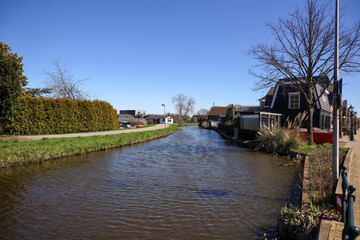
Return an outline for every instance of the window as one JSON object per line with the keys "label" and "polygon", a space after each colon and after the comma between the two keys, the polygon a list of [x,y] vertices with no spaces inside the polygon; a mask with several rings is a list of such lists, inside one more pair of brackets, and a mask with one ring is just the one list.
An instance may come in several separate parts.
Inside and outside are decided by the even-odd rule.
{"label": "window", "polygon": [[323,93],[322,98],[323,101],[326,102],[326,99],[327,97],[325,93]]}
{"label": "window", "polygon": [[300,107],[300,93],[298,92],[291,92],[293,93],[289,93],[289,100],[288,105],[289,109],[299,109]]}

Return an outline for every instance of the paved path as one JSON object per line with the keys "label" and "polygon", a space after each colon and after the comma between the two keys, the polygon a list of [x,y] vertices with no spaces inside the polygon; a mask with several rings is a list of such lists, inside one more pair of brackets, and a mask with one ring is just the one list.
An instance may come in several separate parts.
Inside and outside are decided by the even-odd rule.
{"label": "paved path", "polygon": [[44,138],[55,138],[76,137],[84,137],[88,136],[105,135],[124,134],[122,133],[138,132],[156,130],[160,129],[165,128],[165,124],[157,124],[157,125],[150,127],[142,128],[128,129],[113,131],[96,132],[82,133],[63,134],[51,135],[38,135],[26,136],[12,137],[0,138],[0,140],[6,140],[15,139],[20,141],[31,140],[40,140]]}
{"label": "paved path", "polygon": [[333,220],[328,220],[322,219],[321,222],[318,239],[321,240],[342,240],[342,233],[344,226],[345,225],[341,222],[340,222]]}
{"label": "paved path", "polygon": [[[347,140],[345,147],[353,148],[354,152],[353,158],[351,164],[350,170],[348,170],[348,175],[350,176],[349,183],[350,185],[354,185],[357,189],[355,192],[355,197],[356,195],[354,206],[354,220],[355,226],[360,226],[360,133],[354,136],[355,141],[351,141]],[[320,227],[319,240],[325,239],[334,240],[342,240],[342,235],[343,225],[341,222],[333,221],[322,221]]]}
{"label": "paved path", "polygon": [[356,187],[355,196],[356,196],[354,206],[354,220],[355,226],[356,226],[360,227],[360,133],[356,134],[358,135],[354,135],[355,141],[349,141],[347,142],[346,147],[348,147],[353,148],[354,152],[354,154],[351,166],[350,173],[350,185],[354,185]]}

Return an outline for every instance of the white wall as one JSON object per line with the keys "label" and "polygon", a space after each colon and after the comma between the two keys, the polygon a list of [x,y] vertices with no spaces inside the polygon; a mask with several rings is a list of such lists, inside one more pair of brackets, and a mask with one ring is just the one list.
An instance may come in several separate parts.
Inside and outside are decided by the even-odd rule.
{"label": "white wall", "polygon": [[169,124],[173,124],[173,118],[171,117],[167,117],[166,119],[166,123]]}
{"label": "white wall", "polygon": [[[166,120],[166,124],[173,124],[173,118],[171,117],[167,117],[168,118],[165,118]],[[161,118],[159,119],[159,123],[163,124],[164,123],[164,118]]]}

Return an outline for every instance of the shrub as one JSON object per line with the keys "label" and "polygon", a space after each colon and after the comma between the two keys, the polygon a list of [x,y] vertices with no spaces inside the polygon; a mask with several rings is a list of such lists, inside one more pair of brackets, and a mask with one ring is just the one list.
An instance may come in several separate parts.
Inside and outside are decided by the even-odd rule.
{"label": "shrub", "polygon": [[234,117],[233,123],[233,127],[238,128],[240,127],[240,117],[236,117],[235,119]]}
{"label": "shrub", "polygon": [[304,122],[308,119],[307,112],[308,111],[303,111],[305,112],[298,113],[296,117],[295,117],[293,121],[290,120],[289,117],[286,119],[286,128],[290,130],[290,129],[294,130],[298,130],[302,127]]}
{"label": "shrub", "polygon": [[12,110],[18,103],[18,99],[22,93],[22,87],[27,86],[27,77],[23,74],[24,70],[22,61],[24,57],[19,56],[15,53],[11,52],[9,45],[1,41],[0,42],[0,134],[9,133],[7,127],[9,123],[9,119],[12,114]]}
{"label": "shrub", "polygon": [[315,239],[319,225],[321,217],[323,213],[317,209],[314,211],[310,211],[302,213],[301,212],[298,207],[293,205],[288,206],[284,206],[281,210],[281,215],[279,221],[279,226],[278,226],[280,233],[280,237],[283,239]]}
{"label": "shrub", "polygon": [[203,122],[199,123],[202,128],[209,128],[209,122],[207,121],[201,121]]}
{"label": "shrub", "polygon": [[298,134],[287,129],[281,128],[270,128],[263,126],[259,130],[257,135],[260,143],[257,149],[260,149],[270,153],[278,153],[278,152],[286,154],[291,149],[297,149],[301,145],[303,141]]}
{"label": "shrub", "polygon": [[12,117],[10,119],[9,129],[11,134],[19,135],[22,134],[55,134],[83,132],[110,130],[119,127],[116,110],[108,103],[104,101],[74,100],[67,99],[35,98],[29,95],[20,97],[19,102],[16,108],[14,108]]}
{"label": "shrub", "polygon": [[[334,201],[333,196],[334,185],[332,177],[332,144],[325,144],[321,145],[317,145],[315,149],[313,149],[309,159],[309,172],[310,186],[310,190],[313,196],[315,203],[325,203]],[[340,148],[339,155],[339,163],[340,167],[343,163],[347,150],[348,149]]]}
{"label": "shrub", "polygon": [[315,202],[322,202],[330,199],[332,194],[333,187],[332,172],[332,149],[326,146],[322,146],[314,150],[310,156],[309,161],[309,170],[310,190],[312,193]]}

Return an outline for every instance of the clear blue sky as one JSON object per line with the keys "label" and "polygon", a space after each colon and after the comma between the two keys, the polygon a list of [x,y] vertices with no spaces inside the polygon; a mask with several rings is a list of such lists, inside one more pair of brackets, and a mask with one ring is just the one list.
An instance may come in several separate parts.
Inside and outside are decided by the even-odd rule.
{"label": "clear blue sky", "polygon": [[[162,103],[166,104],[166,112],[175,112],[171,98],[180,92],[196,100],[195,110],[202,108],[209,109],[212,105],[225,106],[231,103],[246,105],[257,105],[264,92],[252,92],[256,79],[249,73],[249,69],[255,62],[244,53],[250,48],[259,43],[272,43],[272,35],[265,26],[265,22],[276,22],[279,16],[284,16],[293,11],[296,5],[303,6],[306,0],[255,0],[251,1],[233,0],[185,0],[180,1],[162,0],[140,0],[116,1],[100,0],[96,1],[86,0],[39,1],[15,0],[9,1],[1,0],[0,17],[0,40],[9,44],[13,51],[24,57],[25,74],[29,79],[29,87],[41,87],[44,80],[43,71],[51,67],[51,59],[56,58],[71,66],[77,79],[89,78],[84,87],[96,98],[107,101],[117,109],[141,109],[151,113],[163,113]],[[346,84],[343,91],[345,97],[360,113],[360,73],[350,76],[342,76]],[[360,0],[340,0],[341,6],[347,5],[344,21],[350,24],[360,20]],[[321,2],[335,5],[335,0]]]}

